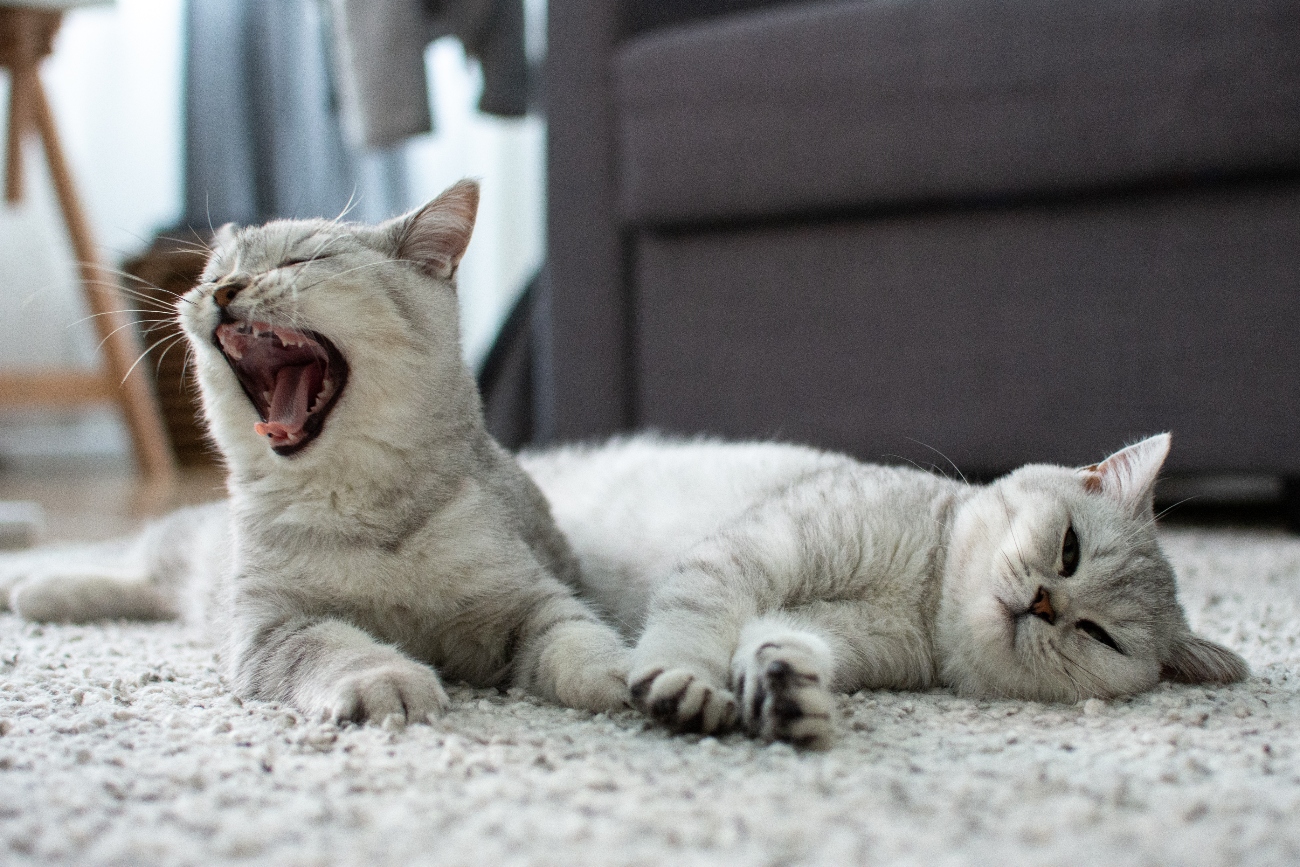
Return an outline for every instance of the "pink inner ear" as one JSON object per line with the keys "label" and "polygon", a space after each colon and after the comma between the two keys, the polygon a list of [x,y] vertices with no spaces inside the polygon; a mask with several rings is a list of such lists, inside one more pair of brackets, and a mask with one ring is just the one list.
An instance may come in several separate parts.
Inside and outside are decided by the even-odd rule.
{"label": "pink inner ear", "polygon": [[1085,490],[1091,493],[1105,493],[1128,505],[1137,506],[1148,503],[1157,477],[1169,450],[1170,439],[1168,434],[1161,434],[1142,441],[1117,452],[1101,463],[1080,469]]}
{"label": "pink inner ear", "polygon": [[478,185],[471,181],[461,181],[421,209],[408,219],[397,253],[398,258],[418,263],[429,275],[442,279],[449,279],[454,273],[471,237],[475,220],[479,197]]}

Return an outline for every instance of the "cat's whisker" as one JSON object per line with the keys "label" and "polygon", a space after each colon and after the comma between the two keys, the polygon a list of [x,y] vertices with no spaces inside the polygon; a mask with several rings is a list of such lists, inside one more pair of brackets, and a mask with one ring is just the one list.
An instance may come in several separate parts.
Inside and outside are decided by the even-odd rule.
{"label": "cat's whisker", "polygon": [[194,355],[193,347],[186,339],[185,349],[180,374],[177,385],[179,391],[183,393],[185,389],[186,375],[189,368],[190,362]]}
{"label": "cat's whisker", "polygon": [[999,489],[998,492],[1007,521],[1008,531],[1011,536],[1016,549],[1018,558],[1022,568],[1028,578],[1030,571],[1028,565],[1024,558],[1022,549],[1020,547],[1011,516],[1009,506],[1007,503],[1004,490]]}
{"label": "cat's whisker", "polygon": [[[161,370],[161,366],[168,352],[177,345],[178,340],[173,340],[164,347],[156,362],[155,378]],[[184,335],[182,334],[177,336],[182,340],[184,340]]]}
{"label": "cat's whisker", "polygon": [[1015,565],[1015,564],[1005,550],[999,549],[999,552],[1005,561],[1012,576],[1017,576],[1020,574]]}
{"label": "cat's whisker", "polygon": [[187,303],[193,303],[193,301],[180,294],[167,290],[158,290],[173,297],[175,301],[167,301],[133,288],[125,286],[117,282],[91,280],[86,282],[90,285],[103,287],[126,296],[141,303],[154,305],[160,310],[173,310],[172,304]]}
{"label": "cat's whisker", "polygon": [[1077,685],[1077,681],[1069,672],[1069,667],[1072,667],[1089,681],[1095,687],[1085,695],[1092,695],[1103,694],[1107,692],[1107,685],[1105,680],[1077,661],[1058,646],[1053,645],[1055,650],[1065,664],[1061,670]]}
{"label": "cat's whisker", "polygon": [[340,224],[352,210],[360,204],[361,198],[358,194],[360,190],[355,183],[353,189],[344,207],[336,217],[328,223],[331,226],[336,226]]}
{"label": "cat's whisker", "polygon": [[[139,289],[116,280],[106,280],[92,279],[85,281],[87,285],[95,286],[157,303],[164,303],[162,300]],[[174,296],[175,293],[159,289],[141,281],[140,285],[147,286],[158,291]]]}
{"label": "cat's whisker", "polygon": [[184,334],[174,334],[165,336],[144,349],[122,377],[119,384],[124,384],[134,370],[144,358],[158,346],[169,341],[173,341],[179,339],[183,339]]}
{"label": "cat's whisker", "polygon": [[366,263],[350,268],[338,273],[325,276],[302,288],[301,291],[307,291],[328,281],[339,279],[348,275],[367,268],[387,266],[392,264],[392,260],[385,259],[379,261]]}
{"label": "cat's whisker", "polygon": [[[108,340],[120,331],[136,326],[137,322],[132,320],[118,326],[107,333],[99,342],[96,346],[96,351],[100,350]],[[156,325],[149,329],[146,329],[146,333],[159,326]]]}
{"label": "cat's whisker", "polygon": [[92,266],[107,273],[114,275],[124,280],[143,285],[170,294],[175,294],[175,293],[158,286],[143,278],[119,268],[105,265],[95,262],[77,261],[78,266]]}
{"label": "cat's whisker", "polygon": [[[910,437],[906,437],[911,441],[934,452],[944,459],[952,468],[963,483],[970,484],[965,476],[955,463],[948,456],[938,449],[928,444]],[[941,473],[941,475],[946,475],[946,473]]]}
{"label": "cat's whisker", "polygon": [[1187,502],[1200,498],[1200,495],[1191,495],[1170,505],[1158,513],[1145,523],[1131,532],[1125,541],[1135,538],[1143,531],[1151,527],[1156,526],[1159,520],[1179,506]]}
{"label": "cat's whisker", "polygon": [[202,238],[196,230],[194,233],[194,240],[176,237],[170,237],[166,239],[175,244],[185,251],[210,255],[215,252],[213,247],[202,240]]}
{"label": "cat's whisker", "polygon": [[146,314],[157,314],[163,311],[132,308],[123,308],[86,315],[67,324],[64,328],[71,328],[100,317],[124,314],[136,314],[136,322],[155,322],[174,321],[174,317],[158,318],[145,317]]}

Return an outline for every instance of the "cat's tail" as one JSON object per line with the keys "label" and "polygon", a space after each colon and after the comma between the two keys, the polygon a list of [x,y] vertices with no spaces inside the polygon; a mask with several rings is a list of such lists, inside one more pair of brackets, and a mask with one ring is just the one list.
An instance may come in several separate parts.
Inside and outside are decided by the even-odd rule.
{"label": "cat's tail", "polygon": [[53,547],[0,556],[0,608],[6,607],[29,621],[81,623],[106,619],[155,620],[174,619],[190,612],[193,595],[189,592],[197,578],[219,566],[230,546],[225,502],[180,510],[150,524],[136,537],[86,545]]}

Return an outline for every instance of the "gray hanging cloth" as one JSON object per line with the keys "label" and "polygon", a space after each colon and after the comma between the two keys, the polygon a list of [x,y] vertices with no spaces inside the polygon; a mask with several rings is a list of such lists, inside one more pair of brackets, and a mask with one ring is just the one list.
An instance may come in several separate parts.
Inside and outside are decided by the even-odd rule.
{"label": "gray hanging cloth", "polygon": [[336,49],[334,53],[335,74],[345,134],[353,145],[380,149],[433,129],[423,54],[429,42],[447,35],[459,38],[469,55],[481,62],[484,86],[478,109],[486,113],[513,117],[522,116],[527,110],[528,63],[525,52],[523,0],[329,0]]}

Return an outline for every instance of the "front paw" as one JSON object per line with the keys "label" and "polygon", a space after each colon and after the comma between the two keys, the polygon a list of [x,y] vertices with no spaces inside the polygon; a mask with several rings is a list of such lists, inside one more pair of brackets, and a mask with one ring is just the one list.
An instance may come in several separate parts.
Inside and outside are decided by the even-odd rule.
{"label": "front paw", "polygon": [[654,668],[637,672],[630,680],[631,697],[636,707],[648,715],[680,732],[697,732],[705,734],[726,731],[736,723],[737,703],[731,691],[714,684],[704,675],[683,667],[673,668]]}
{"label": "front paw", "polygon": [[449,700],[435,672],[428,667],[412,661],[402,661],[382,664],[346,675],[336,684],[317,709],[318,715],[337,721],[384,723],[388,718],[401,725],[412,723],[426,723],[438,716],[448,707]]}
{"label": "front paw", "polygon": [[612,630],[602,624],[584,621],[575,621],[556,628],[551,641],[541,656],[540,669],[542,682],[550,682],[556,699],[564,706],[597,712],[626,710],[631,704],[627,686],[628,651]]}
{"label": "front paw", "polygon": [[785,643],[768,642],[762,645],[738,666],[733,676],[739,695],[743,723],[749,735],[768,741],[780,740],[809,749],[824,749],[830,746],[834,736],[833,713],[834,701],[823,676],[819,673],[815,655],[795,642]]}

